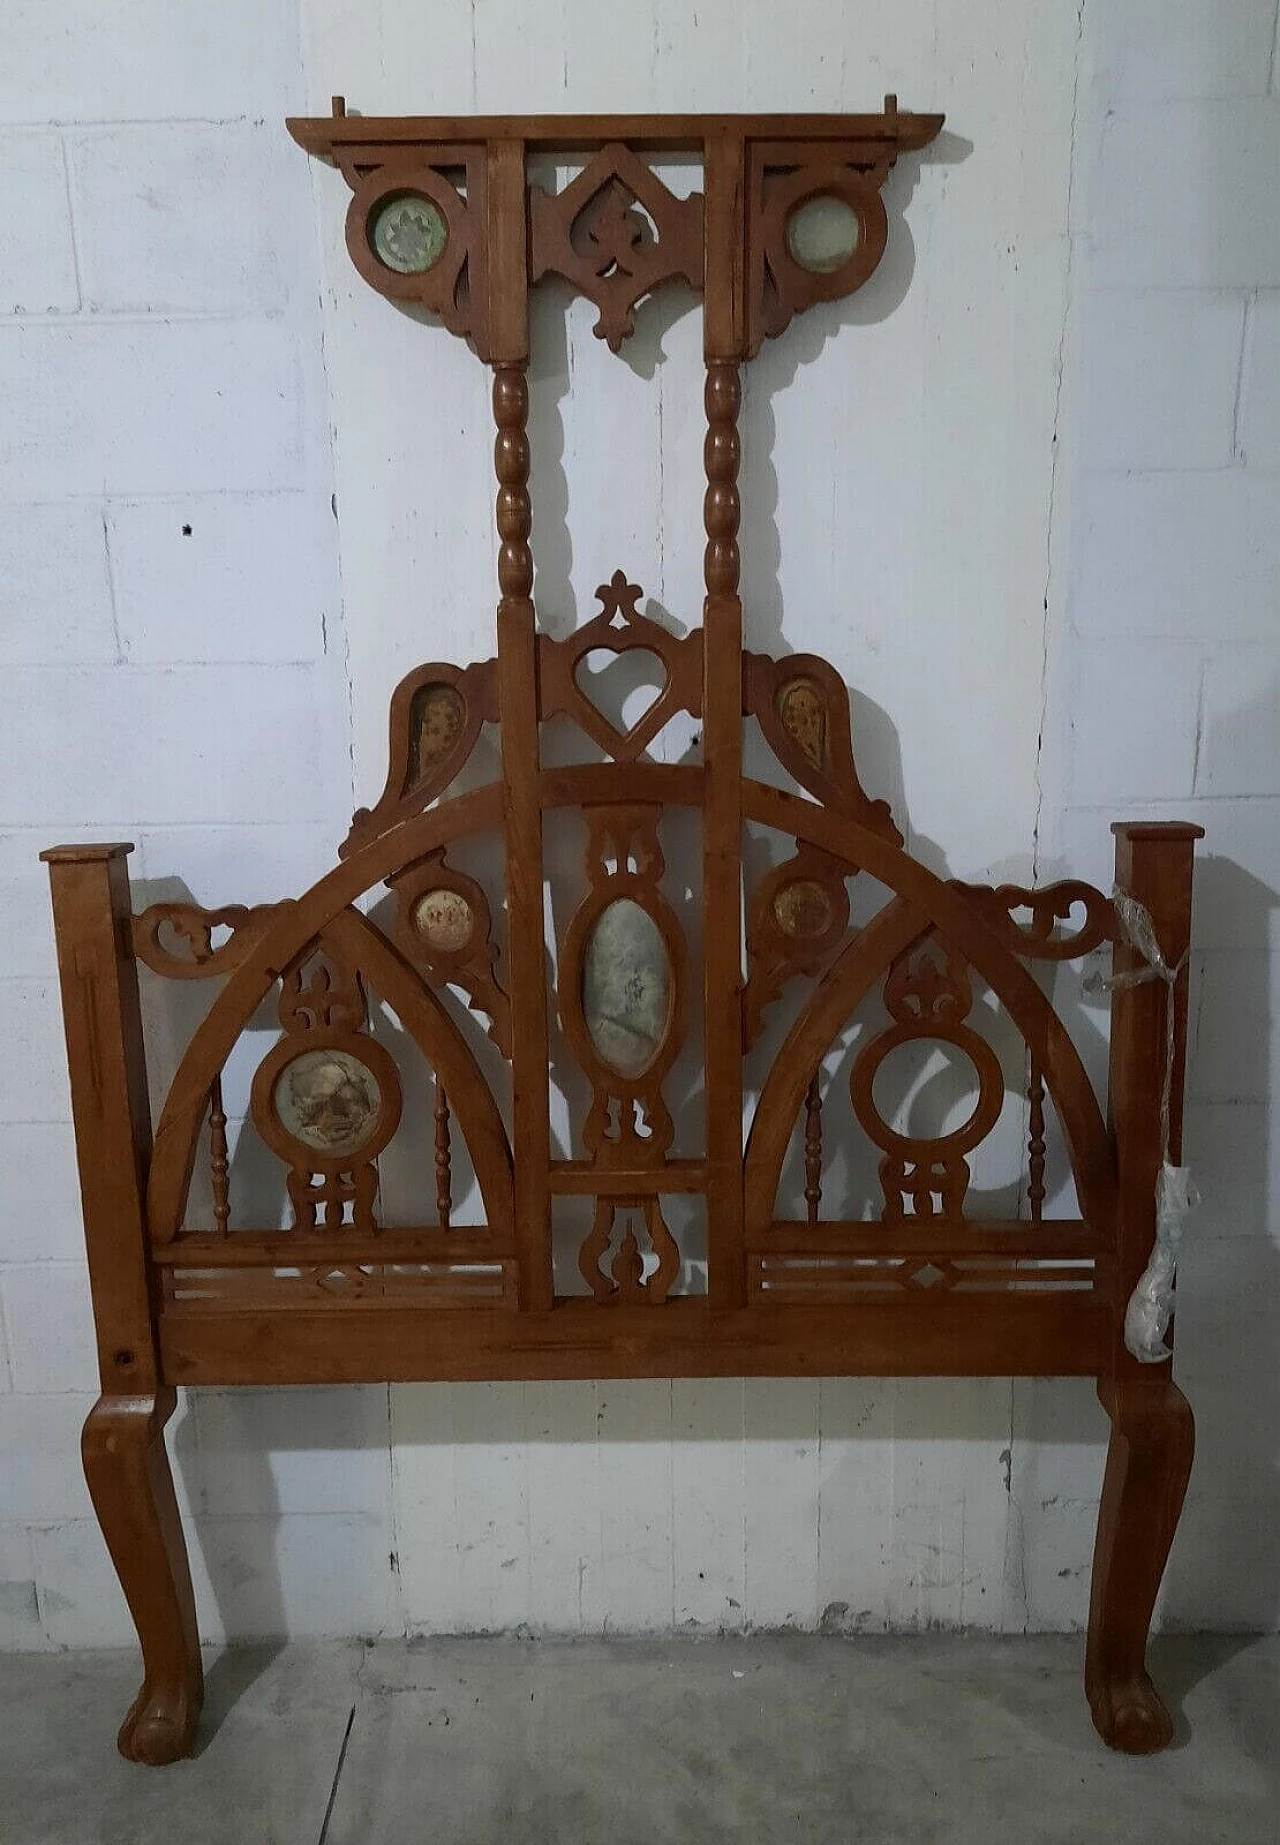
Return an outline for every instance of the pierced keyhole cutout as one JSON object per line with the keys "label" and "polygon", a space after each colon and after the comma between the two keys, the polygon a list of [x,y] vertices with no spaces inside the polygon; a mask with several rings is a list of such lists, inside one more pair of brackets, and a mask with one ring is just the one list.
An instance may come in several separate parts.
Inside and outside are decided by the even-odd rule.
{"label": "pierced keyhole cutout", "polygon": [[626,736],[643,721],[666,690],[667,674],[665,664],[657,654],[646,648],[636,648],[620,653],[605,648],[591,650],[578,661],[575,676],[579,689],[612,728],[621,736]]}

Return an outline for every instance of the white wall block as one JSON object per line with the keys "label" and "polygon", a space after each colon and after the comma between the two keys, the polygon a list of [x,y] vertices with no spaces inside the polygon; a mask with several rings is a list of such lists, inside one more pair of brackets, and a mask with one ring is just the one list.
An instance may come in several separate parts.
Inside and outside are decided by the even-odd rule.
{"label": "white wall block", "polygon": [[31,1532],[25,1527],[17,1525],[0,1525],[0,1652],[44,1650],[49,1644],[41,1622]]}
{"label": "white wall block", "polygon": [[0,1268],[0,1290],[8,1331],[14,1388],[21,1392],[46,1395],[68,1392],[87,1394],[99,1387],[97,1349],[86,1264],[83,1258],[77,1262],[48,1261],[32,1265],[6,1265]]}
{"label": "white wall block", "polygon": [[1202,666],[1199,649],[1175,643],[1153,642],[1141,645],[1128,642],[1082,646],[1071,708],[1074,767],[1071,794],[1081,804],[1161,798],[1172,799],[1191,794],[1195,761],[1195,732]]}
{"label": "white wall block", "polygon": [[1091,29],[1098,87],[1116,102],[1161,101],[1184,98],[1261,96],[1267,92],[1275,21],[1274,0],[1236,0],[1224,7],[1216,0],[1113,0],[1087,13],[1087,29]]}
{"label": "white wall block", "polygon": [[1190,1103],[1184,1121],[1184,1158],[1192,1165],[1203,1200],[1194,1220],[1194,1236],[1203,1243],[1218,1238],[1240,1238],[1253,1242],[1268,1242],[1280,1253],[1280,1139],[1272,1130],[1269,1104],[1265,1102]]}
{"label": "white wall block", "polygon": [[1073,515],[1077,539],[1071,610],[1074,626],[1090,636],[1153,636],[1234,640],[1272,638],[1276,625],[1274,585],[1280,572],[1280,478],[1239,469],[1206,473],[1088,476],[1081,482]]}
{"label": "white wall block", "polygon": [[1243,459],[1252,468],[1280,470],[1280,294],[1262,292],[1253,303],[1241,392],[1239,441]]}
{"label": "white wall block", "polygon": [[387,1392],[383,1386],[348,1389],[197,1392],[191,1398],[196,1432],[195,1455],[183,1465],[188,1488],[203,1514],[263,1517],[271,1513],[361,1512],[386,1516],[389,1488]]}
{"label": "white wall block", "polygon": [[8,199],[21,202],[21,208],[6,210],[4,234],[0,241],[0,314],[35,315],[75,311],[80,304],[65,163],[61,141],[56,135],[0,135],[0,153]]}
{"label": "white wall block", "polygon": [[297,8],[288,0],[231,0],[214,12],[172,7],[169,0],[135,0],[126,8],[104,8],[98,0],[60,0],[56,12],[43,0],[8,0],[5,11],[6,56],[0,66],[0,121],[97,121],[126,118],[166,119],[187,116],[278,115],[298,103]]}
{"label": "white wall block", "polygon": [[1270,97],[1118,106],[1108,112],[1102,132],[1093,202],[1091,280],[1100,286],[1242,288],[1280,285],[1280,221],[1273,207],[1280,176],[1280,98]]}
{"label": "white wall block", "polygon": [[101,509],[89,504],[0,506],[0,661],[34,663],[113,662],[117,655],[104,521]]}
{"label": "white wall block", "polygon": [[3,1209],[0,1213],[0,1262],[75,1261],[82,1257],[84,1249],[78,1180],[72,1131],[69,1120],[44,1123],[0,1124],[0,1172],[3,1176]]}
{"label": "white wall block", "polygon": [[1080,342],[1081,398],[1076,410],[1089,432],[1089,466],[1094,469],[1181,469],[1226,467],[1234,461],[1235,416],[1245,312],[1243,296],[1154,291],[1130,295],[1108,291],[1089,295],[1082,306],[1083,329]]}
{"label": "white wall block", "polygon": [[97,1395],[58,1395],[41,1397],[13,1392],[0,1396],[0,1476],[5,1486],[5,1520],[34,1524],[90,1517],[91,1510],[80,1462],[80,1431]]}
{"label": "white wall block", "polygon": [[[46,826],[74,838],[78,827],[129,812],[150,823],[313,820],[329,812],[345,766],[330,740],[340,733],[341,706],[329,675],[307,666],[222,666],[165,670],[121,668],[107,675],[57,669],[29,669],[9,675],[0,691],[0,783],[10,807],[3,820],[31,819],[31,793],[38,788]],[[48,713],[57,712],[57,747],[53,750]]]}
{"label": "white wall block", "polygon": [[140,858],[129,861],[134,868],[133,903],[136,912],[156,901],[193,899],[208,908],[227,903],[265,903],[300,894],[337,864],[337,851],[347,827],[349,803],[340,792],[333,811],[325,820],[304,824],[285,822],[258,825],[184,826],[139,829]]}
{"label": "white wall block", "polygon": [[270,121],[217,125],[174,123],[104,129],[68,138],[85,306],[95,311],[266,313],[280,310],[308,285],[310,268],[309,191],[304,158],[273,111]]}
{"label": "white wall block", "polygon": [[41,325],[15,323],[0,326],[0,395],[7,404],[0,459],[5,496],[32,499],[84,494],[179,493],[227,489],[240,491],[300,486],[304,482],[301,359],[296,329],[277,320]]}
{"label": "white wall block", "polygon": [[70,1096],[57,981],[0,977],[0,1041],[5,1045],[5,1056],[0,1061],[0,1122],[57,1122],[70,1120]]}
{"label": "white wall block", "polygon": [[1189,1061],[1188,1096],[1198,1102],[1262,1101],[1273,1095],[1280,1070],[1280,1036],[1275,1027],[1280,1015],[1280,956],[1261,951],[1217,952],[1206,954],[1200,965],[1194,1055]]}
{"label": "white wall block", "polygon": [[304,661],[321,656],[328,633],[339,634],[336,535],[328,506],[319,494],[293,492],[258,496],[232,494],[112,502],[108,512],[112,568],[123,657],[141,663],[216,661]]}
{"label": "white wall block", "polygon": [[[1273,638],[1272,644],[1220,650],[1209,660],[1205,674],[1203,724],[1195,791],[1209,797],[1231,796],[1250,797],[1280,795],[1280,647]],[[1280,639],[1280,614],[1277,610],[1277,635]]]}

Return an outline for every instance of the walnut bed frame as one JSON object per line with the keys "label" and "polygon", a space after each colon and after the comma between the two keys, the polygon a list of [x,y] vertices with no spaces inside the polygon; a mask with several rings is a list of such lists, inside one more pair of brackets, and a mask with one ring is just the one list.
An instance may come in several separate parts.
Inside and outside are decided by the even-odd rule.
{"label": "walnut bed frame", "polygon": [[[1149,1752],[1170,1741],[1172,1723],[1144,1668],[1148,1626],[1192,1463],[1192,1414],[1165,1367],[1143,1367],[1123,1344],[1124,1307],[1152,1251],[1165,1045],[1165,990],[1145,984],[1113,991],[1107,1116],[1032,965],[1073,961],[1110,942],[1118,973],[1139,966],[1108,895],[1075,881],[1037,890],[949,884],[909,857],[888,808],[859,785],[845,685],[823,660],[743,652],[738,549],[739,367],[809,305],[849,295],[876,270],[888,233],[881,188],[897,156],[933,141],[943,118],[898,112],[861,116],[359,119],[345,113],[288,124],[300,146],[337,164],[352,190],[346,241],[358,271],[389,299],[430,309],[493,369],[499,594],[495,659],[418,667],[392,694],[388,783],[374,808],[358,811],[334,869],[300,897],[258,908],[132,907],[123,845],[59,845],[49,861],[102,1391],[83,1432],[88,1486],[139,1633],[146,1677],[118,1740],[133,1760],[164,1763],[190,1752],[203,1693],[195,1607],[163,1432],[178,1386],[713,1375],[1094,1375],[1112,1426],[1095,1552],[1085,1682],[1096,1728],[1111,1746]],[[704,297],[705,363],[705,625],[678,638],[639,609],[640,590],[619,571],[600,591],[601,614],[564,640],[538,630],[533,599],[527,415],[528,288],[552,273],[598,307],[597,333],[618,350],[641,298],[677,278]],[[242,1033],[269,999],[282,1029],[252,1081],[248,1118],[286,1175],[289,1228],[235,1227],[222,1072]],[[967,1122],[929,1139],[882,1115],[873,1081],[890,1051],[919,1040],[947,1042],[971,1064],[978,1096]],[[1116,825],[1116,885],[1146,905],[1170,966],[1189,944],[1194,825]],[[1008,1087],[974,985],[997,999],[1018,1038],[1027,1153],[1019,1206],[1005,1219],[966,1215],[970,1155],[998,1124]],[[137,962],[167,980],[221,983],[152,1122]],[[879,1156],[875,1219],[824,1211],[824,1111],[848,1107]],[[662,689],[629,729],[606,716],[581,682],[588,653],[657,655]],[[548,977],[544,831],[568,810],[585,823],[585,873]],[[434,1219],[405,1229],[379,1224],[379,1158],[395,1138],[435,1175]],[[700,953],[664,869],[663,826],[680,809],[701,825]],[[557,1009],[560,1034],[592,1099],[568,1138],[552,1134],[548,1072]],[[1047,1134],[1055,1114],[1075,1182],[1074,1215],[1046,1215]],[[672,1118],[663,1084],[701,1014],[701,1084]],[[553,1215],[575,1199],[582,1216],[574,1293],[553,1257]],[[874,994],[882,1017],[859,1037],[841,1101],[830,1068],[849,1019]],[[1171,1158],[1179,1144],[1187,998],[1185,970],[1175,985]],[[467,843],[487,834],[504,854],[502,905],[464,865]],[[669,154],[701,161],[703,191],[677,198],[650,164]],[[564,191],[529,184],[528,159],[555,152],[583,168]],[[554,717],[597,759],[552,767],[542,729]],[[678,762],[645,753],[679,714],[700,729]],[[484,1222],[456,1222],[454,1167],[466,1154]],[[743,773],[750,719],[779,773],[791,790]],[[703,1212],[706,1267],[688,1262],[669,1224]],[[497,779],[462,773],[486,724],[502,755]],[[747,1071],[782,996],[794,1009],[765,1069]],[[395,1013],[399,1057],[369,1031],[369,993]],[[432,1073],[424,1106],[401,1082],[409,1052]],[[770,869],[742,848],[745,828],[781,842]],[[850,903],[872,880],[888,901],[855,924]],[[385,930],[360,905],[384,884],[392,892]],[[210,1227],[194,1226],[189,1194],[199,1164]],[[803,1180],[802,1209],[778,1199],[787,1163]]]}

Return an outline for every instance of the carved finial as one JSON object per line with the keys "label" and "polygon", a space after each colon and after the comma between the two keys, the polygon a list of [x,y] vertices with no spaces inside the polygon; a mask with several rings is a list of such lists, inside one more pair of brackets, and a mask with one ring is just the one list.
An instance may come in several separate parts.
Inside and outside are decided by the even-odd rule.
{"label": "carved finial", "polygon": [[622,570],[616,570],[608,583],[598,586],[595,593],[601,604],[602,614],[611,620],[621,617],[623,621],[634,621],[639,619],[637,604],[643,592],[641,585],[630,583]]}

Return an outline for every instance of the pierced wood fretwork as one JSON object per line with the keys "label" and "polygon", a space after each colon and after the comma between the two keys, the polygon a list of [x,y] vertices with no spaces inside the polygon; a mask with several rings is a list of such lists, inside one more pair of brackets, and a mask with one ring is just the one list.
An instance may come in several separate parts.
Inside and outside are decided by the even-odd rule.
{"label": "pierced wood fretwork", "polygon": [[[942,117],[905,114],[891,97],[877,115],[365,119],[345,113],[289,125],[303,147],[335,163],[350,189],[346,243],[358,272],[387,299],[429,309],[492,369],[497,599],[495,657],[416,667],[391,694],[387,782],[373,807],[357,812],[334,867],[299,897],[255,908],[160,904],[134,917],[122,845],[52,847],[49,862],[102,1392],[83,1437],[89,1488],[140,1635],[146,1679],[118,1739],[132,1759],[167,1762],[192,1750],[202,1688],[194,1601],[163,1434],[180,1386],[659,1376],[1085,1375],[1096,1378],[1112,1427],[1095,1559],[1085,1690],[1103,1738],[1134,1753],[1165,1746],[1173,1725],[1145,1670],[1146,1633],[1191,1463],[1191,1412],[1166,1372],[1141,1366],[1124,1347],[1124,1308],[1152,1250],[1167,1028],[1163,983],[1114,988],[1106,1115],[1064,1021],[1027,963],[1077,959],[1110,942],[1121,977],[1137,967],[1104,893],[1074,882],[1033,890],[948,883],[908,854],[887,803],[863,789],[846,684],[824,660],[744,651],[739,549],[741,365],[796,315],[863,285],[894,235],[882,186],[895,161],[935,140]],[[566,640],[538,632],[530,487],[529,290],[552,274],[590,298],[615,350],[647,295],[676,280],[701,293],[704,361],[703,620],[678,636],[639,607],[641,591],[619,571],[600,589],[601,615]],[[1146,907],[1176,982],[1168,1156],[1180,1157],[1194,826],[1136,822],[1116,828],[1116,884]],[[1001,1117],[1003,1065],[979,1028],[998,1008],[1024,1053],[1012,1089],[1028,1078],[1024,1217],[967,1216],[972,1155]],[[152,1117],[137,970],[220,983]],[[282,1163],[293,1224],[231,1228],[228,1110],[246,1050],[257,1063],[236,1152],[257,1134]],[[885,1065],[939,1041],[958,1055],[973,1107],[954,1130],[914,1133]],[[647,711],[622,728],[592,701],[583,670],[592,651],[653,656],[662,679]],[[543,818],[585,818],[585,871],[568,923]],[[425,1197],[409,1226],[376,1221],[380,1176],[400,1156]],[[855,1134],[875,1146],[884,1207],[868,1222],[845,1196]],[[574,722],[604,759],[557,768],[543,755],[543,723]],[[552,1202],[589,1214],[570,1288],[556,1270]],[[1049,1126],[1070,1165],[1078,1215],[1045,1218]],[[553,1005],[564,1028],[566,1089],[591,1099],[552,1131]],[[744,773],[744,727],[751,718],[798,794]],[[653,170],[669,154],[701,162],[701,189],[677,199]],[[582,166],[559,196],[530,186],[531,161],[548,154]],[[214,1229],[187,1224],[188,1195],[206,1143]],[[849,895],[875,886],[888,901],[855,926]],[[745,835],[762,840],[769,872],[743,879]],[[256,1035],[274,996],[282,1035],[263,1057]],[[685,1222],[705,1224],[705,1253],[679,1245]],[[425,632],[444,632],[455,611],[425,606]],[[485,1016],[497,1053],[444,986]],[[466,1150],[468,1197],[455,1201],[455,1156]],[[700,866],[675,852],[700,830]],[[883,994],[886,1027],[859,1010]]]}

